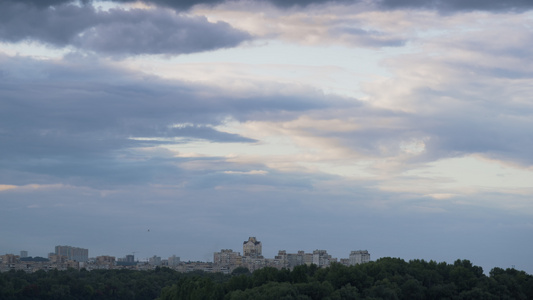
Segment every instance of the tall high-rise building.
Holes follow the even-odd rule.
[[[180,263],[180,257],[178,257],[175,255],[174,255],[168,258],[168,265],[171,266],[178,266]]]
[[[350,255],[349,256],[349,264],[352,265],[360,264],[364,263],[368,263],[370,260],[370,255],[368,251],[366,250],[358,250],[356,251],[351,251]]]
[[[20,250],[20,258],[24,258],[28,257],[28,251],[26,251],[22,250],[21,252]]]
[[[257,241],[256,237],[249,237],[249,240],[243,242],[243,256],[248,257],[252,257],[256,258],[258,257],[262,257],[262,245],[260,241]]]
[[[313,264],[317,265],[319,267],[325,267],[329,266],[332,262],[336,262],[336,258],[332,258],[331,255],[328,254],[326,250],[320,250],[316,249],[318,250],[313,251]]]
[[[87,262],[88,260],[88,249],[81,248],[69,246],[56,246],[55,249],[55,255],[60,255],[65,256],[70,260],[72,260],[80,262]]]
[[[162,263],[161,257],[154,255],[153,257],[149,258],[149,264],[153,266],[160,266]]]

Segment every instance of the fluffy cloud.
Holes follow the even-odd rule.
[[[531,55],[522,51],[533,46],[533,41],[528,30],[519,23],[527,22],[527,16],[518,17],[502,16],[496,20],[490,21],[490,17],[479,15],[480,19],[485,20],[484,30],[456,31],[425,40],[420,52],[404,55],[388,60],[387,64],[394,72],[394,76],[366,85],[366,90],[375,105],[407,114],[413,128],[420,127],[419,138],[425,138],[426,154],[430,160],[451,156],[457,156],[476,153],[510,162],[522,164],[526,167],[533,165],[528,151],[533,145],[528,137],[532,135],[532,107],[529,94],[533,92],[529,83],[533,78],[531,67],[533,63]]]
[[[504,2],[460,2],[380,1],[376,2],[338,1],[258,1],[256,9],[249,10],[249,2],[202,1],[147,1],[155,6],[150,9],[112,9],[104,11],[95,8],[91,1],[82,1],[81,5],[59,0],[42,2],[28,1],[5,1],[0,4],[0,39],[7,42],[36,41],[59,47],[71,46],[118,57],[128,55],[153,54],[178,55],[233,47],[257,37],[270,38],[277,37],[306,44],[316,44],[331,43],[375,48],[404,46],[413,37],[408,34],[415,28],[409,28],[410,18],[420,19],[427,9],[446,12],[484,10],[505,12],[531,9],[526,1]],[[173,7],[181,10],[190,8],[197,4],[210,4],[196,6],[196,17],[160,7]],[[413,8],[418,12],[406,19],[404,8]],[[209,20],[219,20],[215,23],[208,21],[204,14],[208,15]],[[420,26],[420,21],[411,27]],[[133,1],[116,1],[126,3]]]
[[[228,2],[214,7],[204,6],[195,7],[190,11],[196,14],[208,16],[209,20],[227,22],[236,28],[250,32],[257,38],[272,39],[279,39],[306,45],[320,45],[327,44],[374,48],[404,46],[408,41],[408,31],[404,29],[399,29],[397,24],[388,28],[384,28],[382,20],[385,19],[389,21],[399,13],[391,12],[375,12],[375,6],[359,3],[322,5],[284,9],[267,3],[260,3],[257,10],[250,10],[246,2]]]
[[[205,17],[195,16],[190,16],[163,9],[132,9],[128,10],[120,9],[112,9],[108,11],[97,10],[92,5],[81,5],[65,4],[54,7],[46,7],[42,8],[26,5],[20,2],[3,1],[0,5],[0,40],[9,42],[28,41],[38,41],[58,47],[73,46],[78,48],[116,56],[132,54],[162,54],[173,55],[206,51],[235,46],[252,38],[249,34],[235,29],[223,22],[209,23]]]

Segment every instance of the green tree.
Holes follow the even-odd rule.
[[[231,273],[232,276],[243,275],[251,275],[251,273],[249,269],[245,267],[240,266],[240,267],[235,268]]]
[[[361,299],[361,296],[357,288],[349,283],[339,289],[335,290],[332,294],[331,292],[330,299],[333,300],[354,300]]]

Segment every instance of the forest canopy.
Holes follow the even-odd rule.
[[[293,270],[270,268],[259,269],[252,273],[244,268],[239,268],[229,275],[199,272],[181,273],[165,267],[159,267],[151,271],[119,270],[94,270],[40,271],[33,273],[26,273],[22,271],[11,271],[0,274],[0,299],[63,299],[67,298],[86,299],[219,299],[223,300],[254,299],[435,299],[533,299],[533,275],[514,269],[494,268],[486,275],[482,268],[474,265],[469,260],[458,260],[451,264],[441,262],[418,260],[405,261],[399,258],[381,258],[374,262],[353,266],[334,264],[326,268],[319,268],[315,265],[306,265],[296,266]]]

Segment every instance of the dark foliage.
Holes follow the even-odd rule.
[[[223,274],[186,273],[180,273],[170,269],[159,267],[151,271],[119,270],[98,270],[88,271],[84,269],[79,271],[72,269],[65,271],[52,270],[47,272],[42,270],[34,273],[26,273],[22,271],[11,271],[0,274],[0,299],[4,300],[15,299],[155,299],[161,295],[163,289],[186,278],[205,278],[217,283],[222,281]]]
[[[348,267],[338,264],[334,264],[328,268],[319,269],[314,265],[308,266],[304,265],[296,267],[291,271],[272,268],[265,268],[255,271],[250,275],[245,272],[236,272],[217,285],[205,278],[190,278],[186,281],[176,283],[162,292],[160,300],[183,299],[215,299],[228,300],[253,299],[412,299],[533,299],[533,276],[513,269],[493,269],[488,276],[484,275],[482,268],[471,264],[469,260],[458,260],[451,264],[420,260],[405,261],[398,258],[383,258],[371,263]]]
[[[0,299],[158,299],[162,300],[179,299],[218,299],[223,300],[246,299],[391,299],[533,299],[533,276],[519,270],[495,268],[486,276],[480,267],[472,265],[469,260],[458,260],[452,264],[420,260],[405,261],[397,258],[383,258],[374,262],[348,267],[338,264],[334,264],[328,268],[319,269],[315,265],[295,267],[292,271],[272,268],[264,268],[251,273],[247,269],[241,268],[229,275],[198,272],[188,273],[179,273],[168,268],[157,268],[151,271],[115,270],[94,270],[40,271],[30,274],[20,271],[12,271],[0,274]]]
[[[20,261],[27,262],[45,262],[49,261],[49,259],[41,257],[23,257],[25,258],[20,258]]]

